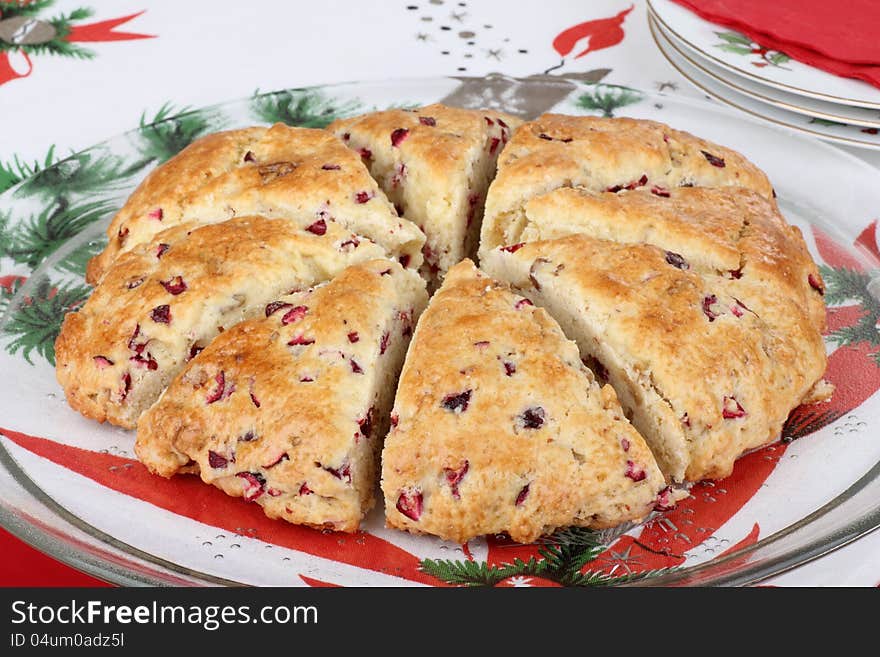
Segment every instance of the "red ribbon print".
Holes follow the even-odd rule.
[[[621,42],[624,37],[623,23],[626,17],[633,9],[633,4],[631,6],[612,17],[584,22],[573,26],[563,31],[556,36],[553,42],[553,47],[563,58],[568,56],[582,39],[589,39],[587,47],[576,55],[574,59],[582,57],[591,52],[611,47]]]
[[[66,40],[72,42],[103,42],[132,40],[152,38],[156,36],[129,32],[115,32],[114,28],[127,22],[141,15],[145,11],[141,11],[131,15],[90,24],[73,27]]]

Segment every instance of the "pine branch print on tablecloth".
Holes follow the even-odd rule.
[[[0,194],[28,178],[53,165],[56,160],[54,153],[55,149],[55,145],[51,145],[42,163],[38,160],[34,161],[33,164],[29,164],[21,159],[18,155],[14,155],[12,161],[8,162],[4,162],[0,161]]]
[[[880,301],[868,290],[872,279],[868,273],[842,267],[830,267],[822,264],[820,271],[825,283],[825,300],[828,305],[841,305],[854,301],[858,303],[863,312],[859,320],[848,326],[843,326],[833,331],[827,336],[829,341],[836,343],[838,347],[866,343],[872,348],[880,347],[880,333],[877,326],[880,319]],[[880,348],[871,354],[874,361],[880,366]]]
[[[42,21],[46,26],[51,26],[51,38],[34,43],[9,41],[0,39],[0,52],[18,50],[30,55],[53,55],[83,59],[91,59],[95,57],[95,52],[68,40],[72,30],[72,23],[91,17],[94,12],[87,8],[78,8],[68,13],[59,15]],[[0,2],[0,14],[4,20],[22,17],[36,21],[38,12],[54,4],[54,0],[48,0],[40,2],[23,3],[19,1],[13,2]]]
[[[511,562],[494,565],[472,560],[437,560],[425,559],[420,564],[420,570],[435,577],[446,584],[461,586],[495,586],[511,578],[524,579],[535,577],[564,586],[584,587],[611,586],[650,579],[671,572],[676,569],[656,569],[620,575],[610,574],[600,570],[584,570],[605,551],[606,547],[601,539],[601,534],[589,529],[570,527],[558,531],[537,544],[537,554],[526,559],[516,558]]]
[[[67,197],[59,196],[54,204],[46,206],[43,210],[32,215],[27,219],[17,222],[13,227],[7,216],[0,240],[0,252],[19,264],[24,264],[33,270],[72,238],[94,223],[109,217],[118,208],[104,201],[96,201],[71,204]],[[75,272],[81,275],[83,271]],[[70,270],[69,265],[65,269]]]
[[[20,286],[14,287],[14,291],[9,291],[4,287],[0,287],[0,297],[6,297],[4,304],[6,311],[3,315],[2,334],[4,338],[12,338],[5,346],[6,351],[13,356],[20,352],[27,362],[33,366],[31,356],[34,351],[54,366],[55,362],[54,342],[60,331],[65,314],[79,307],[89,296],[91,289],[84,285],[74,284],[54,286],[47,277],[41,277],[30,294],[13,303],[12,299],[15,293],[20,291]]]
[[[262,94],[257,89],[252,98],[250,104],[251,111],[255,119],[263,123],[272,124],[280,122],[291,126],[315,128],[324,128],[336,119],[354,115],[363,108],[358,100],[340,101],[328,98],[318,91],[309,89],[291,89]]]
[[[20,0],[0,0],[0,11],[4,18],[26,17],[30,18],[34,17],[43,10],[54,4],[55,0],[32,0],[29,2],[23,2]]]
[[[195,110],[188,107],[176,108],[169,102],[165,102],[153,117],[148,119],[146,112],[141,115],[137,137],[137,148],[145,160],[144,165],[151,163],[162,164],[199,138],[209,133],[223,129],[228,123],[219,111],[211,108]]]
[[[70,197],[77,194],[82,195],[93,196],[120,190],[126,187],[129,177],[140,171],[146,164],[141,162],[127,163],[123,157],[114,154],[104,147],[99,146],[76,153],[49,166],[41,166],[13,192],[15,198],[37,197],[44,200],[51,201],[60,197]],[[54,154],[51,148],[46,161]]]
[[[616,109],[640,102],[644,97],[643,93],[636,89],[619,85],[601,84],[591,84],[589,90],[577,98],[575,105],[580,109],[590,112],[601,112],[602,117],[612,118]]]
[[[104,42],[153,38],[153,35],[116,31],[117,27],[139,16],[143,11],[123,17],[86,24],[78,23],[93,15],[93,9],[81,7],[52,17],[44,17],[37,15],[54,4],[54,0],[41,0],[37,2],[21,0],[0,0],[0,85],[16,79],[29,77],[33,69],[31,57],[38,55],[52,55],[84,60],[96,57],[96,52],[78,44],[85,42]],[[18,60],[18,66],[12,66],[13,60]]]

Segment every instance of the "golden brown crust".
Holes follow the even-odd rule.
[[[367,237],[381,245],[395,258],[409,258],[410,266],[419,267],[424,236],[414,225],[398,216],[357,156],[327,131],[276,124],[270,128],[251,128],[215,133],[198,140],[149,174],[114,218],[107,230],[108,247],[88,264],[87,281],[94,285],[117,257],[141,243],[151,241],[156,234],[181,223],[216,223],[236,216],[257,215],[283,219],[304,226],[320,221],[335,220],[354,233]]]
[[[158,402],[139,420],[136,447],[137,456],[154,472],[168,477],[193,463],[204,481],[261,505],[267,515],[294,523],[354,532],[366,511],[372,506],[378,474],[378,454],[387,425],[393,390],[414,320],[428,302],[423,281],[413,272],[387,260],[375,260],[347,268],[330,282],[309,291],[282,297],[267,307],[266,316],[244,322],[218,336],[174,380]]]
[[[265,304],[285,292],[330,279],[350,264],[383,256],[384,250],[372,242],[357,238],[334,222],[328,222],[323,236],[297,227],[294,223],[255,217],[240,217],[223,223],[203,226],[183,224],[157,235],[155,242],[143,244],[119,257],[80,311],[67,314],[56,342],[56,374],[71,406],[88,417],[130,428],[190,357],[191,349],[203,347],[220,331],[262,311]]]
[[[480,254],[505,243],[504,233],[515,229],[522,220],[523,207],[530,198],[559,187],[583,187],[592,191],[633,188],[657,188],[665,190],[682,186],[710,187],[735,186],[751,189],[768,198],[774,194],[765,174],[739,153],[657,122],[625,118],[613,119],[546,114],[518,128],[499,160],[497,176],[490,187],[481,237]]]
[[[361,153],[372,174],[403,215],[418,225],[426,234],[424,275],[435,285],[449,268],[464,258],[473,256],[476,248],[486,191],[495,173],[496,161],[511,133],[522,122],[518,118],[492,110],[469,110],[434,104],[414,110],[393,109],[335,121],[328,128],[354,150]]]
[[[644,441],[626,420],[611,387],[600,388],[580,361],[577,349],[548,315],[476,270],[468,260],[452,268],[420,320],[400,379],[391,430],[383,452],[383,488],[388,526],[464,542],[482,534],[506,531],[517,541],[528,542],[558,527],[571,525],[605,527],[646,516],[665,483]]]
[[[824,330],[825,308],[822,298],[810,284],[811,278],[821,286],[821,277],[798,228],[787,223],[774,202],[748,189],[733,187],[705,188],[672,188],[661,195],[642,189],[617,193],[593,192],[579,188],[560,188],[530,199],[525,206],[525,223],[505,237],[508,244],[545,240],[578,233],[621,243],[648,243],[682,257],[689,267],[708,274],[738,279],[740,286],[766,286],[804,308],[812,326]],[[764,296],[757,290],[751,294]]]
[[[482,264],[493,276],[511,283],[550,311],[585,352],[601,363],[638,429],[647,438],[665,473],[677,480],[725,477],[731,472],[734,460],[747,450],[775,441],[790,410],[798,405],[824,373],[826,360],[820,322],[806,297],[821,295],[807,283],[807,271],[816,271],[804,248],[775,271],[770,265],[778,254],[765,248],[769,233],[756,231],[752,245],[746,235],[737,244],[745,257],[738,277],[690,266],[686,258],[700,247],[683,248],[684,262],[669,257],[668,251],[651,245],[618,243],[581,234],[490,252]],[[795,280],[787,280],[789,270],[798,272]]]

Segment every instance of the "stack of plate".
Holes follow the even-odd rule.
[[[726,27],[711,23],[670,0],[648,0],[648,17],[652,34],[661,52],[682,75],[708,95],[767,121],[832,141],[858,147],[880,149],[880,89],[858,80],[839,77],[791,59],[783,53],[765,49],[745,36]]]

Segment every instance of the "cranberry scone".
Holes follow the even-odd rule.
[[[467,110],[436,104],[413,110],[393,109],[335,121],[328,127],[350,147],[359,153],[375,178],[401,214],[419,226],[426,233],[423,272],[433,289],[448,269],[464,258],[473,256],[476,250],[486,192],[496,170],[496,161],[514,129],[523,122],[518,118],[492,110]]]
[[[814,401],[825,393],[821,381],[826,365],[821,308],[822,281],[796,230],[779,231],[791,241],[774,240],[771,220],[744,226],[737,239],[726,242],[723,229],[694,240],[685,229],[664,233],[661,247],[642,243],[619,243],[583,234],[495,249],[486,254],[482,267],[547,309],[579,347],[599,378],[611,382],[635,428],[645,437],[665,475],[675,481],[723,478],[731,473],[735,459],[747,451],[779,439],[781,428],[791,410],[803,401]],[[739,251],[739,258],[724,252],[729,248]]]
[[[508,233],[515,240],[502,250],[515,250],[524,242],[547,240],[579,233],[620,243],[652,244],[668,252],[670,261],[680,267],[736,280],[743,295],[758,297],[752,305],[756,311],[766,296],[761,288],[766,285],[774,289],[777,294],[795,301],[802,311],[783,318],[769,309],[765,314],[770,322],[787,322],[807,318],[806,330],[813,333],[825,325],[825,308],[818,273],[799,229],[787,223],[774,201],[748,189],[733,187],[701,188],[671,188],[662,195],[643,189],[596,193],[582,188],[560,188],[530,199],[525,205],[524,220],[519,230]]]
[[[382,485],[388,526],[462,542],[487,533],[507,532],[515,541],[528,542],[563,526],[607,527],[644,517],[657,505],[669,505],[674,498],[644,440],[627,421],[611,386],[600,386],[581,361],[578,350],[546,312],[477,270],[469,260],[452,268],[419,321],[402,372],[382,458]]]
[[[104,251],[91,260],[87,269],[87,281],[94,285],[118,256],[153,238],[156,234],[182,223],[216,223],[238,216],[256,215],[284,219],[320,232],[328,221],[335,221],[357,235],[366,237],[383,246],[391,256],[410,266],[419,268],[424,237],[415,225],[399,217],[356,154],[347,149],[342,142],[327,131],[276,124],[270,128],[256,127],[215,133],[199,139],[149,174],[115,216],[107,230],[108,244]]]
[[[79,311],[67,314],[56,342],[56,374],[71,406],[87,417],[132,429],[141,413],[152,404],[175,375],[221,331],[262,312],[266,304],[286,293],[328,280],[352,264],[385,256],[383,247],[355,235],[331,221],[319,233],[289,222],[252,216],[204,226],[184,224],[158,234],[153,242],[142,244],[119,257]]]
[[[388,260],[374,260],[349,267],[331,281],[313,289],[277,298],[265,306],[265,317],[243,322],[223,333],[185,367],[154,406],[139,419],[135,450],[139,458],[153,472],[168,477],[179,472],[195,472],[228,494],[260,504],[267,515],[293,523],[353,532],[374,502],[379,470],[378,459],[398,376],[415,322],[428,301],[424,282],[417,273]]]
[[[489,190],[481,234],[480,255],[498,246],[514,244],[525,220],[525,204],[533,197],[561,187],[582,187],[592,191],[620,192],[624,190],[643,189],[662,197],[676,187],[711,187],[734,186],[748,188],[770,199],[774,192],[765,174],[739,153],[654,121],[625,118],[578,117],[554,114],[546,114],[518,129],[498,161],[498,173]]]

